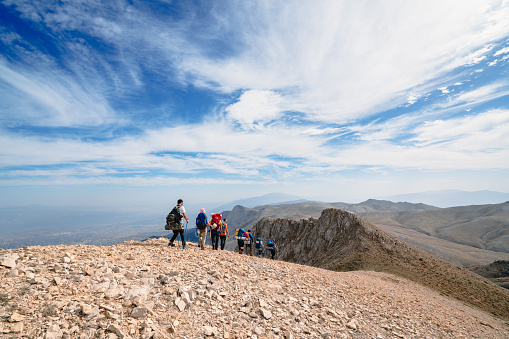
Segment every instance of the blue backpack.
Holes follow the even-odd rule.
[[[262,243],[261,238],[257,238],[255,245],[255,248],[260,249],[262,248]]]
[[[267,244],[267,247],[272,249],[273,247],[274,249],[274,244],[273,240],[269,240]]]
[[[207,217],[205,213],[199,213],[196,219],[196,224],[198,229],[206,229],[207,223]]]

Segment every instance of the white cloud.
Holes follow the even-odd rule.
[[[487,58],[486,54],[492,50],[495,46],[491,44],[488,45],[470,54],[465,57],[465,64],[468,66],[472,66],[479,63]]]
[[[268,122],[277,118],[281,115],[283,109],[282,104],[282,99],[280,95],[271,91],[250,90],[243,93],[237,102],[226,107],[227,117],[232,120],[237,122],[243,126],[252,129],[255,124]]]
[[[503,48],[497,51],[494,55],[494,56],[498,56],[500,55],[509,53],[509,47],[504,47],[506,48]]]
[[[232,57],[217,60],[203,59],[199,56],[184,60],[181,66],[204,78],[213,79],[224,89],[247,88],[267,88],[280,89],[290,109],[307,113],[312,118],[327,121],[343,122],[347,119],[365,116],[381,110],[395,107],[407,101],[408,96],[405,92],[440,76],[456,67],[479,61],[493,46],[485,43],[507,35],[509,28],[503,14],[509,15],[509,8],[493,6],[488,2],[479,7],[479,2],[411,2],[403,5],[387,2],[365,4],[332,1],[319,7],[313,2],[304,2],[296,6],[271,2],[261,2],[249,8],[250,18],[245,17],[245,11],[238,8],[227,13],[228,21],[237,31],[238,45],[247,47]]]
[[[449,101],[445,104],[446,106],[465,105],[475,105],[508,95],[509,95],[509,88],[507,83],[502,81],[498,81],[478,88],[470,91],[465,91],[458,94],[449,98]]]
[[[210,16],[204,18],[192,12],[186,20],[162,20],[157,13],[147,13],[141,4],[131,6],[121,2],[106,6],[99,2],[65,2],[60,7],[51,2],[10,1],[6,5],[13,5],[27,17],[39,12],[46,25],[55,31],[78,30],[101,39],[123,53],[120,57],[125,74],[121,77],[113,72],[109,73],[120,87],[130,75],[130,80],[140,86],[144,67],[175,81],[229,92],[239,90],[276,91],[285,104],[284,109],[303,112],[311,119],[339,123],[369,115],[407,103],[415,103],[414,90],[424,93],[435,84],[423,85],[459,66],[474,63],[495,47],[490,42],[509,34],[509,8],[494,1],[485,2],[481,5],[476,1],[436,1],[400,3],[396,2],[358,3],[331,0],[321,2],[319,6],[314,1],[290,2],[261,1],[254,3],[232,2],[210,5]],[[214,49],[213,40],[226,45],[228,52],[217,55],[209,51]],[[246,124],[257,119],[246,116]],[[79,63],[72,67],[79,73]]]
[[[417,135],[413,140],[419,145],[424,146],[424,145],[439,144],[445,148],[444,142],[448,143],[449,147],[455,148],[461,151],[477,151],[497,149],[509,149],[509,117],[509,110],[495,110],[486,113],[470,116],[446,120],[438,120],[430,122],[414,130]]]
[[[437,89],[439,90],[443,93],[441,94],[446,94],[450,93],[450,90],[447,89],[447,87],[442,87]]]
[[[407,100],[408,104],[412,105],[418,101],[421,96],[422,95],[416,94],[414,94],[412,93],[407,96]]]

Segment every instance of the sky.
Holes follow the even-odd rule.
[[[48,1],[0,0],[0,206],[33,204],[98,206],[166,206],[181,198],[190,203],[220,203],[275,192],[291,194],[311,200],[353,202],[380,196],[448,189],[509,191],[509,1],[340,1],[121,1]]]

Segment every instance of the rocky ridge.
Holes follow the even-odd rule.
[[[506,338],[509,328],[507,323],[485,312],[403,278],[381,272],[335,272],[307,266],[247,256],[225,251],[200,250],[191,242],[186,249],[167,247],[167,240],[160,238],[143,242],[129,241],[122,244],[102,247],[85,245],[67,246],[28,247],[0,252],[0,332],[6,338],[167,338],[332,338]]]
[[[391,273],[430,287],[441,292],[477,306],[485,310],[509,319],[509,291],[466,269],[441,259],[408,244],[397,238],[386,233],[372,224],[349,212],[337,209],[325,209],[319,219],[298,220],[263,218],[253,228],[256,237],[275,240],[279,247],[279,258],[283,260],[337,271],[372,270]]]
[[[319,218],[323,210],[330,208],[341,209],[355,214],[386,232],[412,245],[433,255],[458,265],[468,267],[486,265],[498,260],[509,260],[509,253],[507,237],[509,203],[493,205],[469,206],[442,209],[427,205],[406,203],[396,203],[371,199],[358,204],[309,202],[294,204],[261,206],[254,208],[249,208],[237,206],[231,211],[223,212],[223,216],[228,218],[230,230],[240,227],[247,229],[252,229],[256,223],[264,217],[287,219],[298,221],[302,219]],[[232,250],[236,247],[232,237],[227,243],[227,248]],[[504,252],[496,252],[488,249],[493,247],[495,243]]]

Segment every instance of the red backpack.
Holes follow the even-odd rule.
[[[212,218],[210,223],[211,225],[216,224],[217,226],[217,228],[215,228],[211,229],[217,232],[221,223],[221,214],[217,213],[216,214],[212,214]]]

